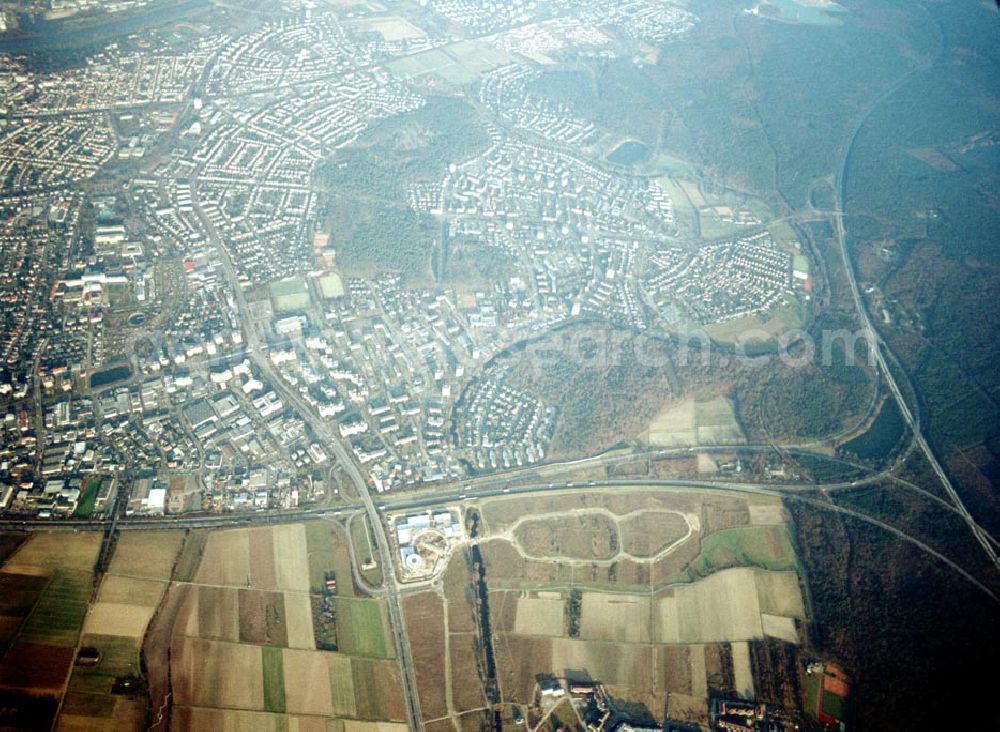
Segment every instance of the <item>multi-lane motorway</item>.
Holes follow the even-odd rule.
[[[885,380],[913,437],[914,443],[924,455],[947,494],[994,565],[1000,567],[997,553],[989,537],[967,509],[922,432],[919,416],[911,410],[902,394],[895,375],[887,362],[886,353],[891,353],[873,325],[858,284],[853,260],[848,246],[843,207],[847,197],[847,174],[852,150],[860,132],[875,110],[912,79],[934,67],[943,58],[945,47],[944,34],[936,54],[927,61],[909,72],[879,96],[857,120],[843,147],[835,182],[836,208],[831,213],[843,264],[860,322],[879,369]]]

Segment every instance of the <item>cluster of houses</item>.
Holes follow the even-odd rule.
[[[379,63],[385,54],[407,50],[365,30],[363,8],[344,23],[337,13],[303,9],[260,24],[246,35],[202,35],[186,45],[169,45],[158,30],[139,54],[135,40],[105,48],[77,68],[41,73],[10,59],[0,77],[6,108],[0,111],[0,172],[8,215],[0,224],[0,295],[4,298],[0,395],[3,443],[0,476],[29,511],[71,506],[76,483],[90,475],[125,479],[130,512],[277,508],[330,495],[334,452],[312,429],[302,403],[343,440],[377,491],[464,477],[469,472],[507,469],[543,460],[559,414],[482,367],[504,348],[573,318],[602,319],[634,329],[649,328],[656,307],[678,302],[701,318],[719,320],[764,307],[790,287],[789,260],[764,234],[676,255],[663,244],[677,238],[672,200],[660,184],[565,151],[550,142],[590,145],[599,133],[594,123],[530,90],[537,73],[530,65],[508,64],[485,74],[476,94],[505,124],[489,128],[492,144],[482,156],[452,162],[440,183],[424,182],[410,190],[410,204],[420,212],[447,218],[441,230],[454,252],[496,262],[499,274],[474,287],[412,288],[397,273],[345,279],[336,270],[336,245],[324,232],[324,196],[314,188],[315,167],[379,120],[418,109],[425,99]],[[414,18],[438,14],[460,27],[465,38],[499,31],[490,42],[541,61],[576,48],[617,54],[625,44],[658,42],[689,29],[694,17],[681,8],[648,0],[497,3],[493,0],[429,0]],[[115,160],[114,183],[86,197],[75,186]],[[457,40],[439,29],[413,36],[429,48]],[[280,104],[264,103],[252,90],[289,89]],[[170,154],[157,150],[169,132]],[[55,183],[60,192],[32,193]]]
[[[543,459],[554,432],[557,413],[553,407],[543,405],[537,398],[514,388],[506,382],[507,372],[501,368],[490,371],[470,384],[464,396],[461,416],[458,422],[459,441],[471,452],[470,459],[478,470],[508,469],[534,463]]]
[[[765,312],[776,304],[795,297],[797,289],[801,289],[802,280],[793,276],[793,255],[785,248],[774,241],[769,233],[762,232],[719,243],[706,245],[694,251],[677,247],[668,247],[650,253],[643,288],[660,313],[672,309],[680,310],[695,322],[706,323],[726,321]]]
[[[0,141],[0,194],[38,190],[80,182],[93,177],[101,167],[117,154],[117,141],[105,114],[81,114],[53,117],[21,118],[12,122],[4,118],[0,124],[5,124]]]
[[[92,55],[86,64],[41,73],[12,61],[3,65],[15,70],[17,83],[5,90],[4,103],[22,114],[33,115],[71,114],[129,108],[144,104],[182,103],[213,52],[213,41],[198,39],[179,48],[170,46],[154,34],[147,41],[151,48],[141,50],[111,44]]]
[[[479,100],[503,118],[506,123],[566,145],[586,146],[595,142],[598,135],[597,127],[592,121],[581,118],[565,103],[555,102],[544,97],[530,92],[529,84],[541,74],[537,69],[526,65],[512,64],[498,68],[482,78],[479,89]]]
[[[689,30],[695,22],[695,16],[678,5],[647,0],[550,0],[516,0],[510,3],[499,0],[424,0],[423,4],[427,5],[433,12],[460,27],[469,36],[497,36],[504,39],[505,31],[544,28],[547,21],[567,17],[583,28],[613,28],[626,40],[651,44],[660,44]],[[571,36],[575,42],[580,43],[576,36]],[[546,31],[534,31],[540,35]]]

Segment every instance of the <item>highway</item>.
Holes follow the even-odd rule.
[[[455,487],[423,495],[404,494],[388,495],[335,507],[269,512],[264,511],[241,514],[188,516],[183,518],[125,517],[118,520],[117,530],[140,530],[194,528],[221,528],[280,522],[293,522],[351,514],[371,516],[375,512],[374,525],[381,527],[380,514],[418,510],[499,496],[528,496],[548,492],[658,489],[663,490],[710,490],[762,495],[804,503],[815,509],[836,513],[877,527],[914,546],[947,566],[1000,604],[1000,597],[965,569],[929,545],[905,531],[861,512],[831,503],[814,494],[853,489],[884,480],[886,475],[879,473],[857,481],[824,484],[806,483],[764,484],[745,482],[686,480],[657,480],[642,478],[577,482],[565,481],[508,486]],[[60,529],[65,530],[105,530],[112,519],[70,519],[66,520],[0,520],[0,530]],[[387,542],[379,538],[379,550],[385,576],[388,580],[385,588],[370,588],[371,594],[393,600],[386,605],[398,608],[400,589],[393,572]],[[397,631],[396,621],[402,623],[402,617],[390,615],[396,642],[406,641]],[[411,673],[413,668],[409,645],[407,641],[403,646]],[[412,710],[419,720],[419,705]]]
[[[857,283],[852,260],[847,249],[842,212],[838,211],[835,216],[836,230],[845,267],[858,310],[869,345],[874,354],[876,362],[899,408],[900,413],[912,433],[914,442],[923,454],[957,510],[969,526],[976,540],[980,543],[995,566],[1000,567],[997,553],[984,530],[978,524],[965,506],[945,471],[935,455],[922,432],[919,420],[907,405],[896,380],[886,361],[884,351],[887,347],[873,326],[864,303]]]
[[[835,184],[836,206],[833,212],[834,226],[843,264],[849,283],[856,310],[877,365],[898,405],[901,415],[912,433],[914,442],[923,454],[949,497],[994,565],[1000,567],[997,553],[985,531],[980,527],[967,509],[922,432],[919,417],[908,406],[894,375],[887,362],[885,354],[890,351],[873,325],[858,284],[853,260],[848,247],[843,208],[847,197],[847,173],[851,154],[860,131],[876,109],[913,78],[935,66],[943,57],[945,46],[943,32],[941,43],[935,55],[925,63],[915,68],[880,95],[857,121],[843,149]]]

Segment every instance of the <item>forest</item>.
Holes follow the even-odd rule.
[[[431,97],[421,109],[384,120],[362,134],[356,143],[341,150],[317,167],[317,185],[328,194],[329,201],[326,217],[341,268],[348,273],[369,274],[376,269],[395,269],[418,279],[429,277],[431,250],[441,231],[438,223],[413,211],[406,200],[410,185],[423,182],[438,183],[446,173],[450,162],[460,162],[483,152],[489,146],[489,138],[474,109],[465,100],[449,97]]]

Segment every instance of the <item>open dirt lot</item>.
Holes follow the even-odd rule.
[[[22,642],[75,647],[93,589],[93,571],[102,538],[97,532],[39,532],[33,534],[17,548],[3,568],[5,581],[12,585],[11,604],[20,610],[6,617],[24,618],[19,637]],[[7,635],[13,637],[12,623],[7,623]],[[47,578],[47,583],[41,586],[42,580],[31,580],[30,577]]]
[[[98,598],[98,602],[120,603],[147,606],[155,606],[159,601],[165,589],[166,583],[160,580],[152,579],[142,579],[111,574],[107,574],[102,581]]]
[[[203,556],[195,576],[195,581],[200,584],[246,587],[251,574],[250,556],[248,531],[244,529],[212,532],[208,535]]]
[[[504,635],[497,638],[494,644],[495,658],[497,666],[497,679],[506,701],[525,703],[530,702],[535,684],[535,675],[542,669],[562,668],[553,665],[554,657],[552,646],[556,639],[540,637],[528,637],[509,635]]]
[[[270,527],[256,527],[250,529],[249,540],[250,563],[251,569],[251,584],[257,587],[272,588],[277,586],[277,574],[275,565],[274,546],[274,538]]]
[[[85,532],[73,533],[61,532],[36,532],[31,535],[8,560],[4,568],[5,572],[32,574],[31,570],[40,568],[84,571],[91,573],[101,545],[101,535],[97,532]]]
[[[287,590],[300,590],[305,591],[309,589],[309,570],[305,528],[303,524],[290,524],[272,527],[274,550],[274,560],[277,576],[276,588]]]
[[[173,694],[175,703],[190,706],[260,710],[264,709],[263,669],[260,648],[179,636],[173,638],[171,659]]]
[[[612,641],[623,643],[637,643],[648,642],[650,630],[650,601],[647,596],[590,592],[583,592],[580,619],[580,638],[589,640]]]
[[[344,720],[344,732],[406,732],[406,725],[404,724],[381,722],[366,722],[351,720]]]
[[[290,713],[312,714],[330,716],[333,712],[328,663],[323,653],[286,649],[283,653],[284,678],[286,702],[286,710]]]
[[[312,611],[308,595],[297,593],[285,593],[284,598],[285,621],[288,647],[311,650],[315,649],[315,644],[313,628]]]
[[[24,642],[15,642],[8,650],[0,664],[0,689],[9,689],[39,692],[57,692],[62,689],[74,658],[76,649]]]
[[[688,529],[687,523],[682,515],[677,513],[650,510],[622,519],[619,525],[622,537],[624,551],[636,557],[652,557],[687,535]]]
[[[691,649],[687,646],[660,646],[657,650],[659,656],[657,666],[659,677],[657,681],[658,688],[669,693],[675,693],[690,694],[692,689],[690,658]]]
[[[753,677],[751,665],[749,646],[747,642],[739,642],[731,644],[734,680],[734,689],[741,695],[747,698],[753,697]]]
[[[179,630],[185,634],[204,638],[235,642],[240,638],[239,591],[233,588],[213,587],[193,587],[182,610]]]
[[[757,572],[756,581],[760,608],[762,613],[800,618],[804,620],[805,610],[797,573],[790,572]]]
[[[183,540],[183,531],[137,531],[135,532],[122,532],[117,542],[108,574],[164,580],[169,579],[174,562]]]
[[[444,590],[448,604],[448,629],[452,632],[474,631],[476,627],[475,622],[475,609],[471,601],[473,597],[471,572],[463,558],[454,554],[442,579]]]
[[[608,559],[616,554],[619,544],[618,531],[613,520],[603,514],[577,514],[527,521],[519,525],[515,531],[515,536],[528,556],[545,558]]]
[[[706,699],[708,694],[707,671],[707,665],[704,645],[695,645],[690,647],[689,659],[692,688],[692,694],[702,699]]]
[[[752,503],[749,505],[750,517],[750,524],[756,526],[767,525],[784,524],[787,519],[786,513],[779,501],[773,504],[761,503]]]
[[[173,710],[172,717],[176,729],[189,730],[193,732],[242,732],[247,729],[256,732],[328,732],[327,719],[280,715],[247,711],[178,707]]]
[[[762,636],[759,607],[753,572],[749,570],[733,569],[714,574],[689,586],[680,586],[673,589],[673,596],[660,598],[656,608],[661,643],[696,643],[744,640]]]
[[[305,526],[300,523],[274,526],[213,532],[209,535],[196,577],[197,583],[245,587],[249,586],[255,589],[271,589],[304,591],[309,589],[309,565]]]
[[[476,661],[475,649],[478,643],[478,636],[473,633],[451,634],[449,641],[453,706],[459,712],[481,708],[487,705],[485,694],[479,678],[478,667]]]
[[[403,611],[411,648],[422,715],[427,719],[436,719],[444,716],[448,713],[443,692],[446,685],[446,673],[442,660],[445,655],[443,616],[443,605],[439,597],[432,591],[408,596],[403,599]]]
[[[98,602],[91,607],[86,618],[83,630],[84,634],[94,634],[118,636],[124,636],[139,639],[143,636],[147,623],[155,611],[155,606],[145,606],[107,602]]]
[[[356,696],[357,716],[365,720],[382,721],[405,721],[406,716],[398,665],[395,661],[355,658],[352,661],[353,682]]]
[[[765,635],[783,640],[796,645],[800,642],[799,635],[794,618],[790,617],[780,616],[762,613],[761,618],[763,631]]]
[[[397,722],[406,719],[396,661],[379,659],[393,656],[383,603],[373,599],[353,599],[346,550],[339,527],[327,522],[310,522],[308,532],[305,524],[216,531],[203,536],[199,562],[189,562],[194,581],[177,599],[170,623],[173,700],[191,728],[216,725],[228,728],[268,728],[293,729],[325,728],[328,720],[336,730],[344,728],[337,716]],[[322,585],[325,571],[337,571],[344,590],[336,604],[339,653],[315,651],[310,584]]]
[[[803,617],[804,611],[795,573],[773,573],[747,568],[738,568],[720,571],[690,585],[675,586],[659,599],[655,606],[654,627],[658,628],[660,643],[702,643],[749,640],[764,635],[761,615],[764,610],[771,610],[771,614],[787,614]],[[758,598],[762,586],[767,606],[762,606]]]
[[[654,688],[655,681],[654,670],[653,647],[646,645],[636,645],[606,642],[583,641],[564,638],[552,640],[552,669],[586,669],[592,677],[614,685],[625,686],[632,690],[645,692]]]
[[[280,593],[239,589],[238,594],[240,643],[283,647],[287,645],[287,625],[284,609],[284,596]]]
[[[516,617],[514,631],[520,635],[539,635],[559,637],[564,634],[564,622],[565,602],[558,593],[545,593],[546,595],[555,594],[555,597],[534,597],[522,596],[517,599]]]

